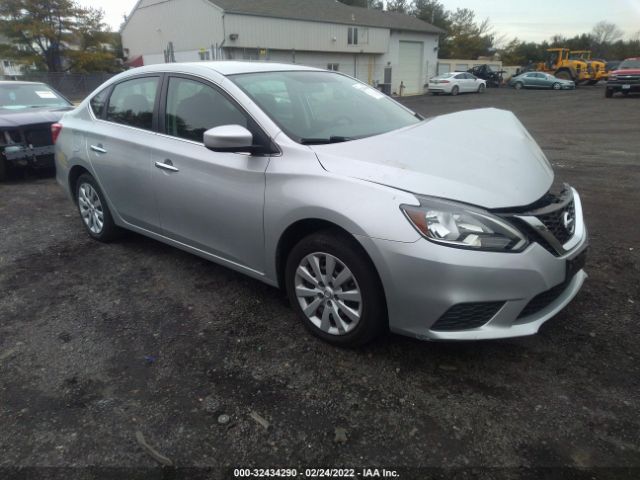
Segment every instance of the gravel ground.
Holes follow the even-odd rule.
[[[371,467],[408,468],[400,478],[426,478],[430,475],[521,478],[538,468],[546,475],[587,478],[640,478],[639,260],[640,246],[640,97],[605,100],[602,87],[585,87],[573,92],[491,90],[483,95],[407,98],[402,101],[425,116],[487,106],[513,110],[541,145],[556,168],[558,180],[570,182],[581,192],[592,243],[586,269],[590,276],[579,296],[533,338],[457,344],[421,342],[393,335],[361,350],[336,349],[310,337],[289,308],[282,292],[178,250],[133,234],[116,244],[102,245],[87,238],[74,207],[51,178],[13,179],[0,188],[0,476],[91,475],[85,466],[130,468],[116,471],[116,478],[145,478],[154,474],[158,461],[135,440],[139,430],[149,444],[178,467],[212,468],[210,478],[233,478],[232,467]],[[65,467],[17,472],[15,467]],[[192,470],[187,479],[207,470]]]

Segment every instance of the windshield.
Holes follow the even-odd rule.
[[[619,70],[632,69],[640,69],[640,59],[636,60],[626,60],[621,63],[618,68]]]
[[[308,144],[332,143],[357,139],[384,133],[420,122],[420,118],[398,104],[382,93],[358,81],[343,75],[329,72],[313,71],[290,71],[243,74],[229,76],[288,136],[299,143]]]
[[[5,83],[0,85],[0,108],[16,110],[30,108],[45,107],[54,108],[71,106],[68,102],[48,86],[44,84]]]

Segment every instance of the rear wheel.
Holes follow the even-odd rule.
[[[7,177],[7,170],[8,168],[6,160],[0,156],[0,181],[4,181]]]
[[[90,174],[83,174],[78,179],[76,186],[76,201],[81,218],[86,229],[90,236],[99,241],[107,243],[119,237],[121,231],[115,224],[112,217],[104,196],[95,179]]]
[[[451,91],[451,95],[453,96],[457,96],[459,92],[459,88],[458,86],[454,86]]]
[[[372,263],[352,237],[337,231],[326,230],[309,236],[300,241],[292,250],[287,260],[285,279],[286,291],[292,306],[296,311],[307,329],[320,338],[332,344],[342,346],[357,346],[369,342],[385,330],[387,323],[386,306],[382,287]]]
[[[590,80],[586,83],[591,86],[598,84],[596,83],[599,83],[599,80]]]
[[[568,70],[559,70],[561,71],[557,71],[555,74],[556,77],[565,80],[573,80],[573,78],[571,72]]]
[[[517,82],[514,84],[514,88],[517,90],[521,90],[524,86],[522,82]]]
[[[605,90],[605,97],[608,98],[612,98],[614,93],[613,89],[607,88]]]

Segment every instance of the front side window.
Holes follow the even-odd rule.
[[[107,114],[107,120],[124,125],[150,130],[152,129],[152,123],[154,107],[159,81],[159,77],[144,77],[125,81],[116,85],[113,90],[108,103]]]
[[[251,130],[246,116],[224,95],[216,89],[198,81],[184,78],[172,77],[169,81],[165,117],[166,133],[173,136],[202,143],[204,132],[212,128],[224,125],[240,125]]]
[[[354,79],[337,73],[318,71],[290,71],[241,74],[228,77],[237,85],[293,140],[303,144],[329,143],[367,137],[384,133],[420,122],[420,118],[379,91]]]

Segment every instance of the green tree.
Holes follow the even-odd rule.
[[[411,5],[409,0],[387,0],[386,6],[386,10],[392,12],[404,13],[406,14],[411,13]]]
[[[342,3],[347,5],[365,8],[383,10],[383,5],[382,0],[338,0]]]
[[[441,52],[440,57],[445,58],[445,51],[448,58],[455,58],[475,59],[481,56],[492,54],[495,37],[488,19],[478,22],[473,11],[469,9],[458,9],[450,15],[450,25],[448,29],[448,35],[444,42],[441,43]]]
[[[16,60],[35,64],[38,68],[53,72],[72,71],[86,71],[90,69],[98,71],[109,71],[117,68],[117,58],[110,48],[105,47],[108,41],[102,20],[104,13],[100,10],[81,7],[72,0],[3,0],[0,4],[0,33],[9,40],[3,45],[4,52]]]

